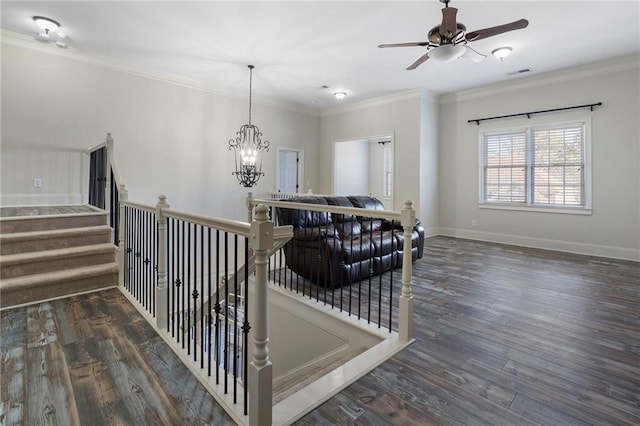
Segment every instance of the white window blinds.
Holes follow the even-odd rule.
[[[572,123],[516,129],[505,131],[486,131],[481,134],[481,203],[527,206],[550,206],[585,207],[586,200],[585,173],[585,122]]]

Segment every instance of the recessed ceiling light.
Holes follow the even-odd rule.
[[[497,58],[501,61],[511,53],[512,49],[511,47],[505,46],[506,47],[501,47],[496,49],[492,51],[492,55]]]
[[[343,91],[336,91],[338,92],[334,92],[334,96],[339,100],[344,99],[346,97],[347,93]]]

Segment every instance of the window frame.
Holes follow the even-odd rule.
[[[544,118],[520,120],[509,126],[488,125],[482,124],[478,133],[478,162],[479,166],[478,175],[478,208],[554,213],[581,214],[591,215],[592,211],[592,199],[591,195],[592,187],[591,175],[592,171],[591,158],[591,116],[579,115],[560,120],[551,120]],[[550,129],[578,125],[583,126],[583,147],[584,205],[577,206],[557,204],[534,203],[532,192],[534,188],[534,180],[532,175],[534,167],[534,159],[533,144],[531,135],[533,130]],[[485,162],[484,139],[486,134],[511,133],[526,132],[525,151],[525,202],[494,202],[485,200]]]

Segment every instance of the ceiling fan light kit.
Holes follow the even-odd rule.
[[[450,62],[461,57],[468,59],[474,62],[481,62],[486,56],[476,51],[466,44],[470,42],[480,40],[508,32],[528,27],[528,21],[524,19],[501,25],[468,32],[466,30],[466,26],[456,20],[458,9],[448,6],[450,0],[438,0],[446,5],[442,10],[442,20],[441,24],[431,29],[427,35],[427,41],[419,42],[384,44],[379,45],[378,48],[401,47],[426,47],[427,51],[406,69],[413,70],[430,58],[444,62]],[[502,60],[511,52],[511,47],[503,47],[493,51],[494,56]]]
[[[433,48],[430,52],[428,57],[444,62],[450,62],[462,56],[466,51],[465,45],[458,45],[448,44],[447,45],[443,45]]]

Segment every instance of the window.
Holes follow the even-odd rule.
[[[581,121],[501,130],[484,130],[480,135],[481,153],[481,171],[480,204],[486,207],[520,208],[533,209],[539,208],[562,209],[569,211],[590,210],[589,192],[588,131],[588,121]]]

